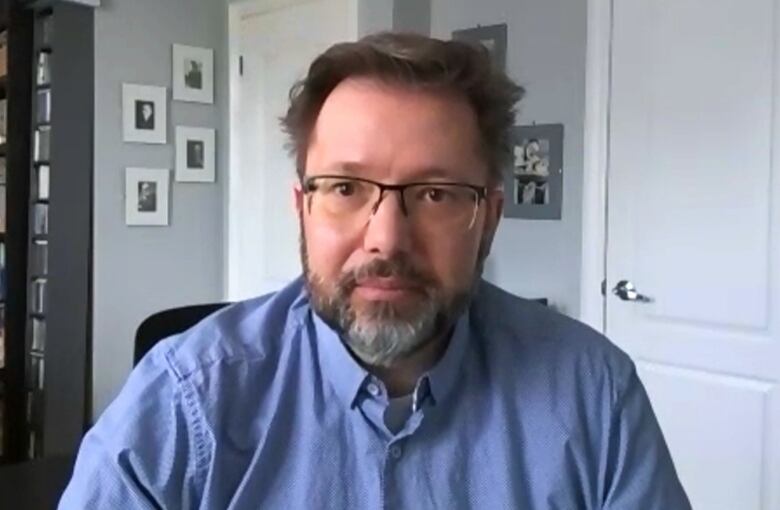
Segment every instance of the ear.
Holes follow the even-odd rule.
[[[503,213],[504,197],[503,189],[499,188],[490,190],[485,200],[486,206],[486,213],[482,244],[483,254],[485,258],[489,254],[492,243]]]
[[[293,191],[295,208],[299,215],[299,216],[303,214],[304,199],[304,195],[302,187],[300,181],[296,180],[293,186]]]

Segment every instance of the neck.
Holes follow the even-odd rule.
[[[450,329],[446,334],[438,336],[426,342],[425,346],[408,357],[397,361],[391,366],[369,366],[365,368],[380,379],[385,384],[390,398],[394,398],[410,394],[414,391],[417,382],[421,376],[432,368],[442,357],[448,345],[452,330]]]

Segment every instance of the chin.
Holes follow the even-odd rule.
[[[424,297],[417,295],[410,295],[402,298],[388,299],[369,299],[359,296],[353,295],[351,299],[351,307],[355,312],[363,321],[372,322],[383,322],[387,320],[395,321],[400,320],[414,320],[419,313]]]

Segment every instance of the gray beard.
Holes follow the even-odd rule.
[[[389,367],[419,351],[433,340],[446,334],[470,303],[481,274],[482,256],[469,289],[447,296],[441,291],[434,280],[412,266],[406,257],[398,256],[388,260],[378,259],[343,274],[335,283],[329,284],[310,270],[305,242],[301,239],[301,256],[305,279],[313,309],[324,321],[341,335],[342,340],[359,360],[370,366]],[[354,309],[350,298],[358,280],[368,277],[385,277],[394,276],[418,283],[422,293],[419,305],[405,311],[388,302],[378,302],[363,307],[359,312]]]

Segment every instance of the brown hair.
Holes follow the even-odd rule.
[[[429,89],[436,88],[452,91],[466,98],[476,114],[481,138],[482,151],[488,165],[490,177],[493,184],[501,183],[503,169],[511,156],[510,130],[515,120],[515,106],[525,91],[494,65],[488,51],[481,45],[458,41],[445,41],[409,33],[384,32],[367,36],[356,42],[339,43],[331,47],[313,61],[306,77],[295,84],[290,91],[290,105],[286,115],[280,119],[283,128],[289,137],[288,149],[295,159],[299,177],[303,177],[307,149],[314,124],[321,108],[328,96],[340,82],[350,77],[375,77],[385,81]]]

